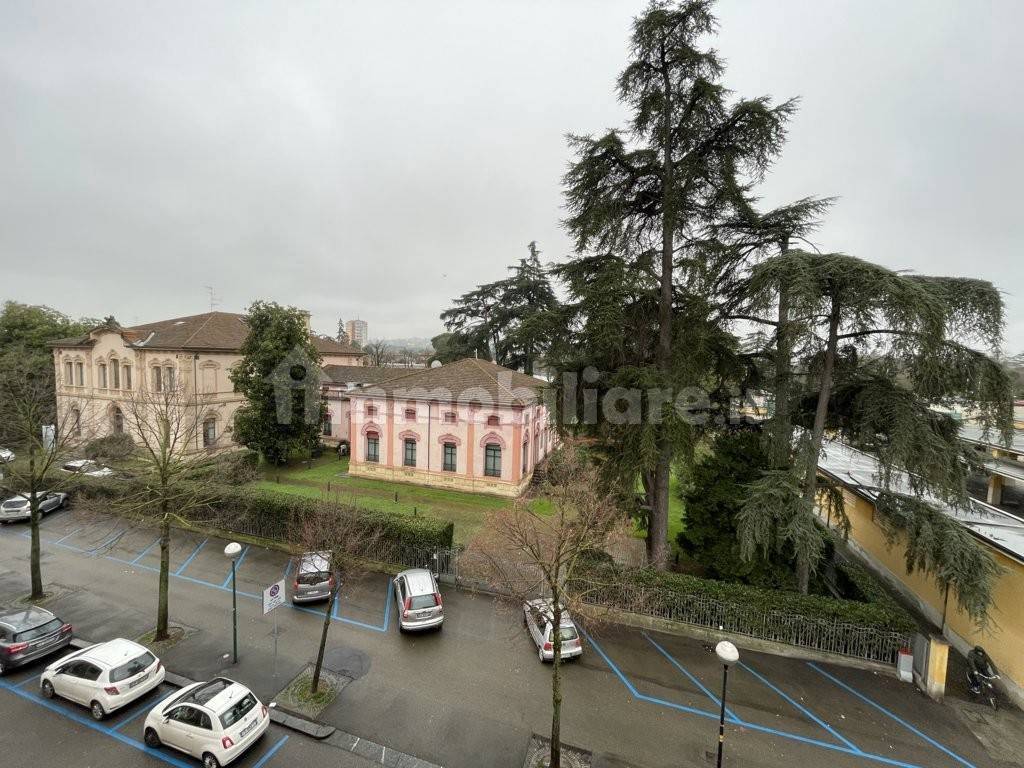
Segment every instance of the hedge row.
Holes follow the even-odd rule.
[[[203,483],[195,488],[196,494],[205,501],[205,506],[187,513],[186,518],[200,523],[214,521],[217,527],[235,532],[272,540],[295,543],[303,518],[311,514],[332,509],[353,515],[376,533],[375,548],[395,562],[418,561],[426,551],[452,548],[454,523],[427,517],[413,517],[345,504],[338,504],[244,487],[212,483]],[[81,478],[70,491],[78,498],[102,501],[128,498],[145,490],[144,484],[137,480]]]
[[[771,590],[739,584],[705,579],[685,574],[659,572],[649,569],[627,569],[604,565],[592,567],[583,578],[588,582],[651,588],[645,599],[650,607],[650,599],[664,601],[664,612],[670,612],[673,603],[686,598],[708,598],[734,607],[756,611],[774,611],[784,614],[800,616],[810,619],[845,623],[887,631],[909,634],[916,631],[916,624],[908,614],[886,595],[884,599],[867,602]]]

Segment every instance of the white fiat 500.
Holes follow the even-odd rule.
[[[129,640],[119,638],[77,651],[49,665],[41,675],[40,688],[43,697],[50,698],[56,695],[89,707],[93,717],[98,720],[147,694],[164,680],[165,672],[160,661],[144,647]]]
[[[144,725],[144,738],[147,745],[154,748],[165,744],[201,760],[205,768],[216,768],[227,765],[236,759],[255,743],[269,727],[270,721],[268,710],[247,687],[224,677],[193,684],[176,692],[162,701],[149,712]]]

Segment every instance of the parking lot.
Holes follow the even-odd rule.
[[[443,632],[401,637],[393,620],[389,578],[373,573],[344,584],[328,644],[327,665],[350,681],[320,719],[358,737],[452,768],[487,766],[521,768],[530,735],[547,731],[550,719],[550,678],[514,613],[485,596],[444,589],[446,619]],[[730,674],[727,749],[730,764],[767,766],[816,765],[978,768],[1008,764],[994,761],[951,708],[932,702],[891,676],[744,651]],[[721,669],[712,653],[697,641],[607,625],[590,632],[582,660],[565,666],[563,734],[567,741],[595,752],[595,765],[673,766],[706,764],[716,738]],[[323,615],[321,607],[281,607],[276,614],[281,633],[275,662],[271,618],[262,616],[259,591],[288,572],[284,554],[247,546],[238,562],[240,661],[236,667],[223,655],[230,647],[230,564],[223,554],[224,541],[175,531],[171,562],[171,622],[187,628],[190,636],[163,655],[169,669],[197,680],[223,673],[244,682],[267,702],[314,657]],[[44,578],[68,590],[51,606],[85,638],[137,637],[153,626],[159,548],[152,531],[124,528],[120,520],[81,515],[70,509],[44,520]],[[5,597],[27,591],[27,526],[0,530],[0,589]],[[270,731],[244,765],[283,765],[291,752],[311,743],[305,737]],[[132,723],[113,720],[97,733],[121,748],[137,749],[156,761],[189,760],[147,751]],[[42,706],[30,683],[15,675],[3,681],[2,713],[12,698]],[[94,726],[84,710],[67,719],[77,728]]]

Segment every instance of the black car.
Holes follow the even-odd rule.
[[[16,667],[23,665],[68,646],[72,638],[72,626],[62,621],[52,613],[44,609],[33,606],[23,608],[0,610],[0,675]]]

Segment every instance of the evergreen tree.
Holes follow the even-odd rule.
[[[532,375],[536,363],[549,343],[549,315],[558,305],[547,271],[539,261],[540,252],[535,241],[528,244],[529,256],[510,268],[511,274],[508,278],[480,286],[455,300],[453,307],[442,314],[441,318],[453,336],[451,347],[464,351],[468,349],[478,353],[481,348],[489,350],[487,357],[500,364]]]
[[[796,106],[793,100],[773,105],[767,97],[731,101],[731,94],[720,82],[723,66],[714,50],[699,48],[699,40],[716,29],[709,0],[688,0],[678,3],[654,1],[633,25],[631,60],[618,82],[619,98],[634,112],[628,133],[613,131],[601,137],[575,136],[569,140],[576,156],[564,180],[569,216],[565,224],[575,240],[577,257],[558,272],[568,282],[573,306],[559,314],[566,351],[557,366],[562,372],[583,364],[611,372],[596,383],[607,390],[625,384],[674,391],[697,384],[713,390],[721,372],[735,360],[731,337],[722,329],[717,298],[725,281],[742,263],[748,252],[720,237],[720,231],[745,213],[750,186],[758,181],[783,144],[786,123]],[[617,473],[627,488],[640,477],[649,506],[648,549],[653,565],[666,566],[669,480],[674,457],[686,449],[694,431],[670,403],[644,399],[644,425],[612,425],[600,415],[596,431],[611,433],[632,452]],[[625,304],[593,295],[604,290]]]
[[[754,267],[746,287],[751,320],[779,328],[779,322],[766,317],[785,293],[787,307],[782,316],[790,332],[793,355],[803,361],[805,384],[790,402],[794,424],[803,428],[797,441],[790,429],[772,429],[772,455],[791,455],[791,467],[776,467],[755,483],[740,516],[740,534],[744,553],[790,546],[796,555],[798,583],[803,592],[825,546],[813,508],[823,488],[816,471],[826,429],[879,458],[880,486],[890,500],[879,505],[888,526],[906,531],[912,543],[908,563],[925,569],[944,585],[958,586],[963,606],[976,617],[983,617],[992,573],[970,536],[930,540],[931,551],[925,556],[917,533],[925,523],[931,498],[956,507],[967,505],[966,478],[973,461],[958,439],[958,424],[932,407],[965,400],[973,404],[986,427],[1007,431],[1011,423],[1009,380],[1003,368],[985,353],[999,350],[1003,323],[1001,296],[991,284],[977,280],[906,275],[847,255],[787,251]],[[844,525],[840,496],[833,492],[827,497]],[[794,361],[782,361],[788,370]]]
[[[242,359],[232,370],[230,376],[236,391],[244,395],[247,402],[235,414],[235,441],[258,452],[262,458],[276,464],[285,462],[293,450],[308,450],[318,443],[325,407],[320,396],[321,358],[307,329],[305,317],[300,310],[270,302],[256,301],[249,308],[245,317],[249,332],[241,348]]]

